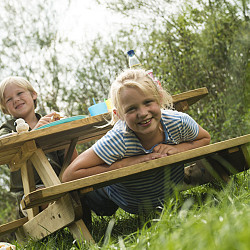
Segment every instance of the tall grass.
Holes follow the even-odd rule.
[[[221,249],[241,249],[239,250],[249,249],[250,243],[250,195],[249,191],[250,181],[250,171],[236,175],[225,187],[207,185],[201,186],[178,194],[174,199],[170,199],[162,209],[162,212],[156,213],[146,216],[141,216],[131,215],[119,209],[114,217],[100,217],[94,216],[93,225],[93,234],[96,244],[90,245],[74,241],[68,229],[62,230],[40,241],[30,241],[24,245],[17,244],[19,249],[126,249]]]

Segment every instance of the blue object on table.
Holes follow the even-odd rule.
[[[94,116],[99,115],[105,113],[109,112],[108,111],[108,110],[107,106],[105,102],[102,102],[98,103],[89,107],[88,109],[90,113],[91,116]]]
[[[49,127],[65,123],[70,122],[76,120],[82,119],[88,117],[85,115],[77,115],[79,116],[75,116],[66,118],[52,122],[47,124],[35,129],[35,130]]]

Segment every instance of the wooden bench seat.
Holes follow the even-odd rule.
[[[109,185],[113,183],[118,182],[145,171],[149,171],[159,167],[175,165],[176,164],[191,162],[212,155],[216,157],[220,156],[222,162],[225,155],[230,158],[230,155],[236,154],[237,152],[243,155],[244,160],[237,168],[237,164],[229,165],[228,169],[223,171],[234,174],[249,168],[250,162],[249,150],[247,147],[250,141],[250,134],[247,135],[243,136],[212,144],[202,147],[183,152],[177,154],[154,160],[106,172],[87,177],[53,186],[35,191],[25,196],[22,205],[25,208],[31,208],[46,202],[50,202],[55,200],[69,192],[81,189],[82,193],[91,191],[98,188]],[[230,162],[234,158],[232,155]]]

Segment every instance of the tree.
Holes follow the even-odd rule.
[[[39,95],[38,102],[38,111],[43,114],[53,110],[58,111],[67,107],[68,95],[68,84],[72,83],[73,75],[74,77],[73,65],[70,64],[70,55],[65,54],[66,48],[75,46],[73,42],[63,38],[60,34],[57,25],[59,15],[53,1],[14,1],[16,0],[8,1],[3,0],[0,4],[1,11],[0,14],[1,21],[0,28],[1,33],[0,48],[1,73],[0,74],[1,79],[10,75],[17,75],[25,77],[33,84]]]

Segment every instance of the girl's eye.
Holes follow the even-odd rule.
[[[146,100],[145,103],[145,105],[147,105],[153,102],[155,100]]]
[[[10,98],[6,100],[6,104],[7,103],[11,101],[11,98]]]
[[[131,107],[127,109],[125,113],[130,113],[134,111],[135,109],[135,107]]]
[[[18,92],[18,95],[20,95],[24,92]]]

